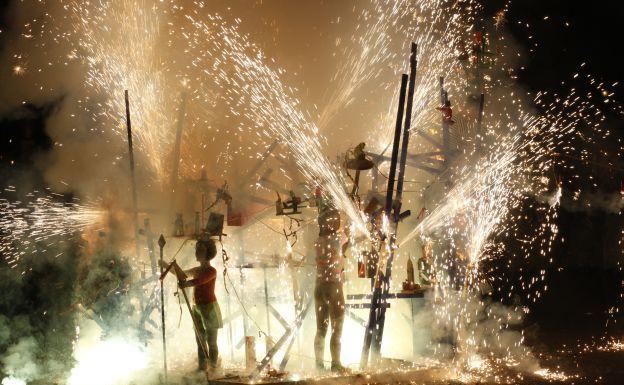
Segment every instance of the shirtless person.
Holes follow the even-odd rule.
[[[316,247],[316,260],[317,270],[315,291],[314,295],[315,303],[317,328],[314,344],[317,369],[324,370],[324,354],[325,338],[331,321],[332,332],[330,340],[331,364],[331,370],[337,372],[346,372],[340,361],[341,338],[345,312],[345,303],[343,291],[343,266],[339,232],[340,226],[340,215],[338,211],[328,207],[319,214],[319,222],[320,232]]]

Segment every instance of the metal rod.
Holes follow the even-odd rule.
[[[477,133],[476,131],[477,139],[476,137],[477,149],[480,151],[482,144],[483,139],[482,134],[482,123],[484,111],[484,102],[485,97],[484,93],[480,93],[479,103],[479,107],[477,119]]]
[[[135,172],[135,165],[133,152],[132,131],[131,120],[130,115],[129,94],[127,89],[124,93],[125,97],[126,121],[129,152],[129,159],[131,176],[133,207],[133,215],[135,234],[135,239],[136,257],[140,258],[140,250],[138,232],[138,211],[137,194]]]
[[[392,200],[394,192],[394,182],[396,175],[396,167],[398,159],[399,146],[404,112],[406,93],[406,88],[408,80],[408,74],[403,74],[401,78],[401,83],[399,103],[396,122],[393,146],[391,158],[391,163],[389,173],[388,186],[386,196],[386,208],[385,206],[386,213],[389,217],[392,206]]]
[[[399,100],[391,160],[386,198],[385,213],[389,216],[392,206],[392,200],[394,189],[394,180],[396,173],[396,167],[398,158],[398,154],[404,110],[408,78],[408,74],[403,74],[401,78],[401,82]],[[365,334],[360,363],[362,369],[367,367],[373,333],[376,328],[377,312],[379,307],[381,296],[381,289],[376,287],[374,283],[372,288],[373,292],[371,300],[371,307]]]
[[[401,151],[399,167],[399,172],[397,184],[396,200],[400,207],[402,197],[403,187],[409,140],[411,125],[411,116],[412,112],[415,83],[417,63],[416,54],[417,56],[417,44],[413,42],[411,46],[410,63],[410,70],[407,101],[406,106],[405,119],[403,131],[403,136],[401,146]],[[394,216],[398,216],[398,212]]]
[[[444,153],[444,162],[445,166],[448,166],[450,158],[450,125],[443,116],[442,119],[442,149]],[[444,106],[448,100],[448,95],[444,88],[444,77],[439,77],[440,91],[440,95],[441,105]]]
[[[251,373],[250,378],[251,381],[255,380],[258,376],[266,367],[275,355],[289,338],[295,332],[300,328],[307,313],[311,306],[312,298],[308,300],[308,301],[304,308],[297,316],[295,320],[293,325],[287,329],[281,337],[273,346],[267,353],[266,355],[257,366],[255,370]]]
[[[207,347],[205,338],[200,331],[200,326],[192,310],[185,288],[180,286],[181,281],[177,271],[181,271],[181,269],[177,263],[178,262],[174,259],[170,264],[164,271],[160,278],[162,281],[171,269],[173,270],[178,284],[179,291],[181,291],[191,318],[192,319],[194,331],[198,342],[199,342],[206,359],[210,358],[209,357],[208,347]]]
[[[162,337],[163,351],[164,380],[165,385],[168,383],[167,364],[166,334],[165,319],[164,287],[164,280],[160,280],[160,294],[161,316]],[[158,242],[160,249],[160,274],[162,277],[164,268],[163,249],[166,242],[163,235],[161,234]]]
[[[245,255],[245,248],[244,237],[242,232],[237,232],[236,236],[238,243],[240,246],[240,250],[239,259],[241,262],[241,266],[245,265],[246,260]],[[242,266],[239,271],[240,275],[241,289],[241,296],[244,300],[245,296],[245,281],[246,281]],[[249,328],[247,314],[246,312],[243,312],[243,325],[244,337],[248,336]]]
[[[173,164],[170,182],[170,191],[172,195],[170,202],[169,216],[171,215],[175,204],[175,191],[177,187],[179,169],[181,141],[184,124],[185,109],[186,105],[187,95],[183,92],[181,95],[181,103],[179,108],[177,122],[176,137],[174,146],[173,159]]]
[[[397,203],[393,233],[390,240],[390,247],[391,251],[386,264],[386,269],[383,280],[381,303],[383,305],[387,302],[387,297],[390,287],[390,282],[395,251],[394,245],[398,223],[397,222],[400,211],[406,162],[411,124],[411,114],[413,102],[417,60],[416,62],[417,47],[416,43],[412,43],[410,59],[410,75],[404,127],[400,161],[396,195],[395,199]],[[381,350],[381,345],[385,323],[386,306],[381,306],[380,307],[377,322],[377,328],[374,343],[374,351],[377,355]]]
[[[263,268],[264,282],[265,306],[266,310],[266,318],[267,326],[268,338],[271,338],[270,314],[269,303],[268,289],[267,276],[267,271],[266,267]]]
[[[207,360],[209,358],[208,347],[207,349],[205,337],[200,333],[199,325],[197,320],[193,313],[188,296],[184,288],[180,286],[180,290],[182,293],[184,298],[192,320],[195,332],[196,338],[200,341],[200,345],[203,351]]]
[[[228,340],[230,347],[230,358],[233,362],[234,358],[234,351],[233,330],[233,325],[234,318],[232,315],[231,302],[229,294],[227,297],[227,303],[226,301],[227,307],[228,317],[232,318],[228,324]]]

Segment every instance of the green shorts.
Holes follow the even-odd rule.
[[[220,308],[217,301],[205,304],[194,304],[193,311],[195,316],[197,320],[205,330],[210,329],[217,329],[223,327],[223,322],[221,313]]]

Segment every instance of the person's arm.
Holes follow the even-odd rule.
[[[199,277],[181,282],[180,286],[184,288],[197,286],[205,284],[216,279],[216,269],[205,274],[200,275]]]
[[[175,274],[178,281],[185,281],[187,278],[187,274],[191,274],[191,270],[190,270],[186,272],[181,269],[175,260],[168,264],[166,262],[159,260],[158,263],[163,270],[166,270],[165,275],[171,269],[173,269]]]

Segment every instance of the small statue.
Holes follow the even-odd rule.
[[[183,236],[184,236],[184,223],[182,213],[176,213],[176,218],[174,222],[174,233],[173,235],[178,237]]]

